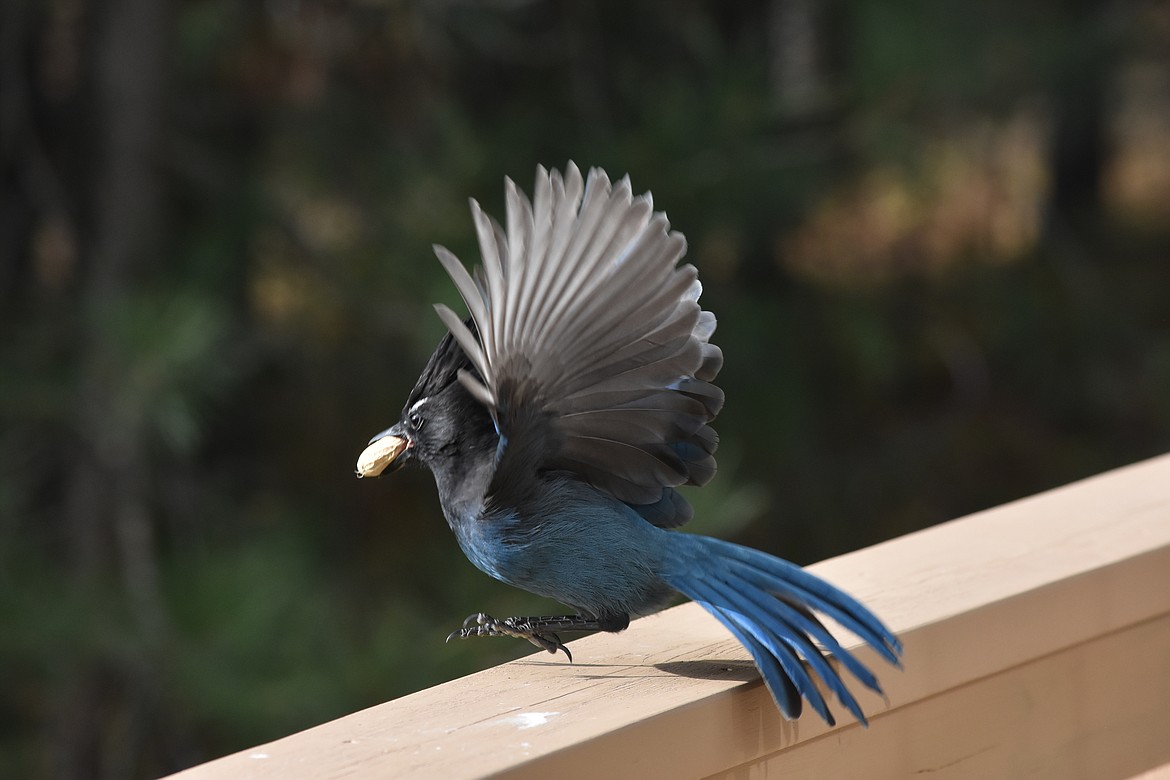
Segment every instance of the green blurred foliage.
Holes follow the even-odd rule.
[[[0,776],[149,777],[249,746],[530,651],[512,642],[442,643],[467,612],[546,613],[561,609],[489,580],[463,558],[441,519],[429,474],[416,470],[358,483],[351,466],[369,436],[391,424],[442,329],[430,303],[459,304],[429,247],[442,242],[469,262],[477,258],[466,197],[501,215],[504,174],[528,188],[535,165],[599,165],[647,190],[687,236],[726,357],[719,479],[688,494],[698,511],[692,530],[737,538],[804,564],[1158,453],[1170,446],[1170,189],[1165,189],[1168,84],[1141,75],[1170,58],[1170,9],[1165,2],[990,4],[808,0],[711,4],[503,2],[277,2],[16,0],[3,6],[6,55],[0,68],[0,616]],[[1126,129],[1163,128],[1152,146]]]

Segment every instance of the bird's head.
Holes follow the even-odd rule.
[[[397,470],[411,460],[416,460],[434,470],[442,469],[445,461],[452,461],[461,456],[471,456],[480,451],[493,453],[495,446],[495,432],[489,415],[483,405],[472,397],[457,378],[458,372],[473,370],[463,351],[448,332],[441,341],[407,400],[398,422],[374,436],[359,457],[356,470],[358,478],[373,477]]]

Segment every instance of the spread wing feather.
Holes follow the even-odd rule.
[[[524,484],[516,475],[523,470],[569,470],[639,510],[651,523],[670,527],[689,520],[691,508],[673,489],[682,484],[703,484],[715,474],[718,437],[709,424],[722,406],[723,392],[712,383],[722,364],[722,351],[710,342],[716,319],[698,304],[701,288],[693,265],[679,265],[687,243],[654,208],[650,194],[634,197],[628,177],[613,184],[601,169],[592,169],[586,181],[571,162],[564,173],[538,168],[532,202],[509,179],[506,183],[506,229],[487,216],[474,200],[471,205],[483,266],[470,273],[450,251],[438,246],[434,250],[467,305],[474,330],[445,305],[436,309],[476,371],[458,376],[466,388],[488,408],[505,442],[497,468],[497,485]]]

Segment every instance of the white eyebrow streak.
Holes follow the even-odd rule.
[[[419,410],[423,405],[429,401],[429,397],[424,397],[411,406],[407,413],[413,413]]]

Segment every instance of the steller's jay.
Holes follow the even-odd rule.
[[[726,541],[672,530],[689,520],[693,511],[676,486],[705,484],[715,475],[717,436],[711,425],[725,398],[713,382],[722,364],[722,351],[710,342],[716,318],[698,305],[701,288],[694,265],[675,266],[685,253],[685,241],[653,207],[649,193],[633,198],[628,177],[612,185],[604,171],[591,169],[587,183],[572,162],[563,174],[538,167],[533,202],[506,180],[506,230],[470,202],[484,266],[472,275],[450,251],[434,247],[471,313],[466,321],[442,304],[435,307],[448,330],[421,374],[396,424],[375,436],[358,462],[358,476],[373,476],[415,458],[433,471],[445,517],[465,554],[478,568],[499,580],[571,606],[574,616],[494,618],[479,612],[450,637],[513,636],[572,658],[557,634],[564,631],[622,631],[631,619],[663,608],[677,592],[701,604],[749,650],[781,712],[792,720],[802,712],[802,695],[828,723],[835,721],[813,678],[818,676],[860,722],[867,720],[826,653],[830,653],[866,687],[881,692],[875,675],[844,649],[814,613],[827,615],[864,640],[889,662],[898,665],[902,645],[884,624],[854,598],[790,562]]]

